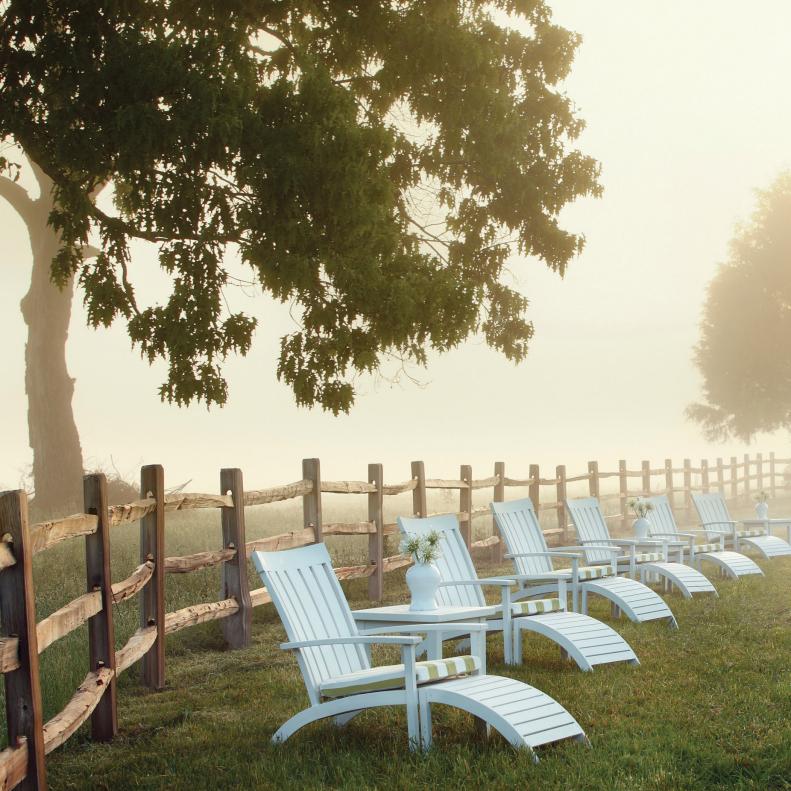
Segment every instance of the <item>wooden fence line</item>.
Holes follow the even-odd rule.
[[[9,747],[0,753],[0,789],[46,789],[45,755],[66,741],[89,717],[94,740],[111,740],[117,731],[116,678],[140,660],[143,680],[150,688],[161,689],[165,682],[165,636],[200,623],[220,619],[226,643],[233,649],[250,644],[252,609],[272,601],[264,588],[250,590],[247,559],[255,550],[270,551],[313,544],[328,536],[368,536],[367,562],[334,569],[340,580],[367,578],[370,599],[382,600],[385,574],[412,563],[405,555],[385,556],[386,538],[398,533],[397,523],[384,521],[384,497],[412,493],[412,515],[426,516],[428,490],[459,491],[458,517],[468,547],[491,551],[493,560],[502,561],[502,545],[495,533],[473,541],[473,521],[490,513],[488,506],[474,506],[473,492],[491,488],[493,501],[505,501],[508,488],[525,488],[538,512],[554,511],[557,526],[543,530],[549,538],[568,539],[566,500],[569,486],[587,482],[589,495],[618,505],[617,513],[608,516],[627,524],[631,497],[665,493],[675,510],[690,510],[692,492],[715,489],[733,501],[768,486],[771,497],[788,486],[781,466],[791,463],[770,453],[768,459],[759,453],[756,458],[703,460],[694,468],[689,458],[675,468],[670,458],[657,468],[644,459],[636,470],[619,460],[618,470],[601,470],[598,461],[589,461],[586,473],[568,475],[565,464],[556,466],[554,478],[541,478],[538,464],[530,464],[527,478],[508,477],[504,462],[496,462],[493,476],[474,479],[471,465],[461,465],[458,479],[426,478],[424,462],[412,462],[409,481],[385,484],[382,464],[369,464],[367,480],[322,481],[319,459],[304,459],[301,479],[290,484],[245,492],[240,469],[222,469],[219,494],[187,493],[165,494],[163,467],[154,464],[141,468],[141,499],[123,505],[108,506],[104,475],[87,475],[84,480],[85,513],[28,525],[26,493],[20,491],[0,493],[0,669],[5,685]],[[36,624],[31,556],[77,536],[86,542],[87,591]],[[38,657],[48,646],[88,621],[89,665],[85,679],[61,712],[43,724]],[[165,514],[171,512],[207,508],[221,509],[222,547],[177,557],[164,556]],[[165,613],[166,574],[186,573],[219,565],[221,572],[221,599]],[[303,529],[248,541],[245,534],[245,508],[289,500],[302,497]],[[126,579],[112,583],[110,563],[110,528],[140,522],[140,564]],[[322,494],[366,494],[367,517],[356,522],[323,523]],[[121,649],[114,649],[113,608],[139,593],[140,597],[140,627]],[[617,478],[617,491],[602,492],[602,482]],[[553,488],[555,499],[542,502],[541,487]],[[633,478],[639,478],[639,488],[629,485]]]

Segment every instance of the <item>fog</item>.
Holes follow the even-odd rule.
[[[287,307],[237,293],[232,298],[260,320],[250,356],[231,360],[224,368],[230,383],[229,403],[223,409],[183,408],[160,403],[157,391],[165,369],[142,362],[119,324],[108,331],[87,329],[79,297],[75,302],[68,351],[70,373],[76,380],[74,405],[87,467],[116,468],[133,479],[142,463],[163,463],[170,486],[191,480],[190,489],[215,490],[221,466],[241,466],[248,486],[264,486],[298,479],[302,457],[319,456],[325,478],[364,478],[367,462],[383,462],[389,483],[409,478],[409,461],[423,458],[430,476],[456,475],[460,463],[472,464],[475,475],[490,475],[494,460],[505,460],[509,475],[527,477],[529,463],[568,464],[570,474],[592,458],[611,470],[618,460],[717,457],[758,450],[783,452],[787,436],[757,437],[753,447],[708,444],[683,415],[684,406],[700,397],[700,382],[691,360],[705,287],[725,255],[735,224],[752,213],[754,189],[767,186],[790,161],[791,103],[785,100],[791,68],[791,5],[775,0],[743,4],[715,1],[552,0],[557,21],[585,37],[566,87],[588,125],[578,145],[603,163],[604,198],[580,201],[563,213],[565,227],[586,234],[587,246],[562,279],[536,260],[513,259],[508,267],[530,302],[535,334],[528,360],[516,367],[475,339],[447,355],[432,357],[428,370],[414,369],[396,385],[384,378],[361,380],[356,407],[347,417],[296,408],[290,390],[275,379],[278,338],[292,327]],[[23,361],[25,331],[18,304],[28,285],[31,257],[25,226],[9,206],[0,201],[3,261],[0,271],[0,325],[5,349],[0,404],[4,418],[0,448],[0,485],[17,486],[32,458],[27,438]],[[150,273],[147,298],[155,298],[162,283],[149,250],[140,245],[133,266]]]

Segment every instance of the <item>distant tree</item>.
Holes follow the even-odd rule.
[[[749,223],[740,228],[731,243],[728,261],[721,266],[709,286],[701,326],[701,338],[695,349],[695,361],[702,375],[705,403],[690,405],[687,414],[702,425],[705,434],[712,439],[735,437],[747,440],[757,432],[791,428],[791,261],[791,172],[785,172],[766,190],[758,193],[758,206]]]
[[[513,251],[536,256],[561,275],[584,241],[558,225],[559,211],[575,197],[599,193],[597,162],[570,146],[584,126],[559,86],[570,68],[580,37],[555,25],[544,0],[340,0],[273,2],[177,0],[85,4],[7,0],[0,4],[0,138],[18,147],[52,184],[49,220],[57,244],[51,266],[52,281],[68,291],[73,277],[82,289],[89,323],[98,326],[124,319],[132,342],[148,360],[165,359],[169,370],[159,394],[168,401],[224,403],[228,392],[220,365],[230,353],[247,353],[256,323],[251,317],[227,310],[223,292],[233,282],[223,262],[229,247],[238,252],[255,282],[279,300],[291,302],[302,326],[282,339],[277,375],[293,388],[297,402],[343,412],[353,404],[355,375],[376,370],[385,354],[424,364],[428,349],[449,350],[476,331],[515,362],[524,358],[533,327],[525,318],[527,300],[502,281],[504,263]],[[173,286],[165,304],[140,305],[130,242],[151,242]],[[95,190],[112,181],[113,208],[96,204]],[[98,255],[85,259],[85,244],[95,240]],[[10,153],[0,164],[13,177]]]

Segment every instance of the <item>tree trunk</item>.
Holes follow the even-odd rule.
[[[47,223],[51,202],[48,185],[41,183],[41,196],[35,203],[35,211],[27,221],[33,255],[33,263],[30,289],[21,302],[22,314],[28,329],[25,357],[25,385],[28,402],[29,443],[33,452],[34,506],[37,519],[65,515],[81,508],[83,463],[81,446],[72,408],[74,381],[69,375],[66,363],[66,348],[74,287],[71,280],[61,291],[50,280],[51,262],[58,249],[58,235]]]

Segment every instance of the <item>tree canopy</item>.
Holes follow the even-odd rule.
[[[709,286],[702,319],[700,340],[695,349],[695,361],[703,377],[705,403],[689,406],[687,414],[700,423],[710,439],[738,438],[748,439],[757,432],[791,428],[791,356],[788,345],[791,334],[791,171],[779,177],[769,189],[758,193],[758,204],[750,222],[739,228],[730,246],[729,258],[720,268]]]
[[[97,326],[124,319],[132,342],[148,360],[165,359],[169,370],[160,395],[181,405],[196,399],[222,404],[228,396],[221,363],[231,353],[247,353],[256,327],[252,317],[227,310],[223,292],[232,281],[223,258],[233,248],[264,290],[295,305],[300,327],[282,339],[278,375],[292,387],[299,404],[317,404],[336,412],[351,407],[355,374],[376,370],[385,353],[423,364],[429,349],[448,350],[476,331],[513,361],[523,359],[532,333],[525,297],[504,282],[503,267],[511,252],[537,256],[559,273],[582,247],[583,238],[560,227],[558,212],[575,197],[599,193],[597,162],[572,147],[583,126],[561,84],[570,68],[580,37],[554,24],[544,0],[257,0],[138,0],[83,4],[37,0],[5,0],[0,6],[0,137],[17,145],[54,182],[51,220],[62,242],[51,269],[55,283],[74,275],[83,291],[89,323]],[[139,304],[130,243],[138,238],[152,243],[173,287],[163,304]],[[92,198],[98,187],[112,181],[113,210],[101,209]],[[89,240],[101,251],[91,259],[82,254]],[[0,167],[13,176],[15,163],[9,154]]]

